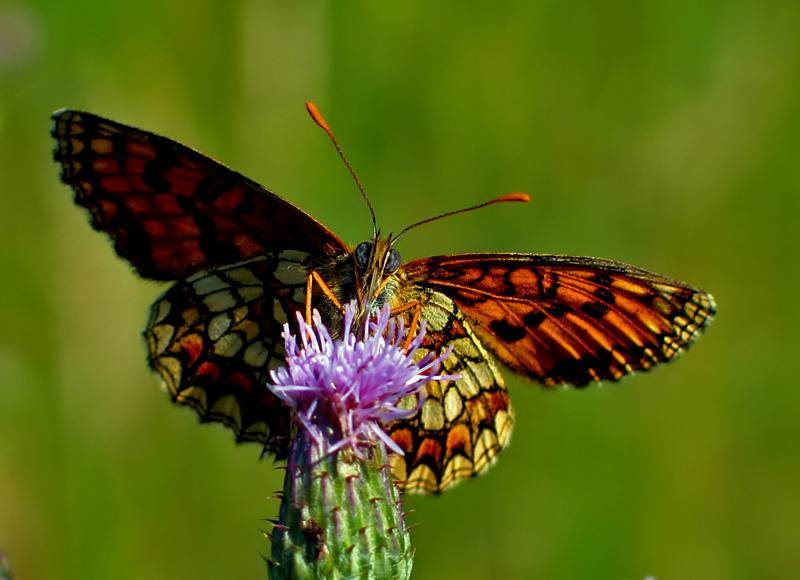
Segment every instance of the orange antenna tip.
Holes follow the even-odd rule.
[[[493,201],[500,202],[510,202],[515,201],[526,202],[530,202],[531,199],[529,195],[524,193],[511,193],[501,196]]]
[[[327,133],[331,136],[332,131],[322,116],[319,110],[313,102],[307,102],[306,105],[307,110],[314,121],[317,124]]]
[[[393,242],[408,231],[421,225],[447,217],[476,210],[496,203],[517,201],[530,202],[530,195],[523,193],[509,193],[478,205],[473,206],[458,210],[447,212],[434,217],[423,220],[407,227],[394,237]]]

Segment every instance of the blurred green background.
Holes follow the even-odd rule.
[[[150,304],[164,287],[138,279],[72,202],[52,160],[48,116],[59,107],[84,109],[181,140],[246,174],[303,207],[351,243],[370,235],[368,212],[328,140],[303,111],[304,100],[317,101],[370,194],[383,230],[397,231],[411,222],[516,190],[533,196],[530,205],[496,206],[416,230],[399,245],[405,258],[462,251],[522,251],[596,255],[630,262],[698,284],[717,295],[720,316],[703,339],[675,364],[604,387],[553,393],[510,379],[517,420],[511,445],[490,473],[434,498],[412,496],[407,503],[417,554],[415,578],[760,579],[800,577],[800,389],[797,385],[800,160],[800,3],[779,0],[508,2],[317,2],[148,0],[132,3],[79,0],[0,1],[0,452],[0,541],[19,579],[264,578],[269,545],[259,532],[277,512],[281,476],[255,445],[238,447],[224,427],[199,426],[194,412],[171,405],[146,366],[142,331]]]

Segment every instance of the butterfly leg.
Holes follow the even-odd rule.
[[[344,311],[342,304],[334,294],[328,285],[316,270],[312,270],[307,277],[305,307],[305,316],[307,324],[311,325],[311,305],[313,285],[315,281],[320,289],[334,304],[340,311]]]
[[[392,309],[391,314],[393,317],[410,309],[414,309],[412,320],[402,344],[401,345],[402,348],[406,349],[415,335],[418,328],[421,314],[421,303],[415,300]],[[373,296],[378,296],[382,291],[391,278],[387,277],[383,281],[375,291]]]
[[[421,313],[421,303],[417,301],[412,301],[396,308],[391,311],[391,315],[394,316],[407,311],[413,309],[412,319],[405,337],[400,348],[407,349],[413,338],[416,334],[418,329]]]

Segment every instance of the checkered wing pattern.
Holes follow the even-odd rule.
[[[595,381],[619,379],[630,372],[644,370],[671,359],[698,337],[714,316],[716,308],[712,295],[685,283],[616,261],[569,256],[517,254],[469,254],[430,258],[412,263],[404,270],[409,282],[448,295],[475,327],[484,344],[508,367],[545,385],[570,384],[580,386]]]
[[[170,139],[124,125],[84,112],[65,110],[54,113],[52,134],[56,141],[55,158],[62,166],[62,180],[73,188],[76,202],[89,210],[94,228],[107,233],[114,242],[117,253],[132,263],[144,278],[172,280],[214,266],[225,265],[276,250],[294,249],[320,256],[334,256],[348,251],[344,243],[329,230],[297,207],[240,174],[200,153]]]
[[[238,441],[258,441],[278,457],[286,456],[291,429],[288,410],[268,388],[268,371],[283,364],[285,355],[281,338],[282,324],[295,318],[295,313],[304,309],[305,283],[311,260],[310,255],[295,250],[266,254],[250,260],[199,272],[174,285],[154,304],[145,334],[149,348],[151,365],[161,374],[174,401],[194,408],[204,422],[217,420],[234,430]]]
[[[210,158],[172,140],[87,113],[67,110],[55,113],[52,134],[56,141],[55,158],[62,166],[62,180],[74,189],[76,203],[89,209],[93,227],[109,234],[118,254],[132,263],[144,278],[177,281],[153,306],[146,334],[151,366],[161,374],[174,401],[195,408],[203,421],[218,421],[234,429],[238,440],[257,440],[279,456],[285,455],[289,437],[288,411],[266,387],[268,370],[283,362],[281,327],[305,301],[305,280],[317,261],[325,262],[347,253],[346,245],[325,227],[292,204]]]
[[[451,383],[429,383],[427,400],[418,416],[390,427],[390,434],[406,453],[394,459],[393,468],[409,491],[440,492],[462,479],[478,474],[491,464],[508,439],[512,423],[511,407],[495,357],[514,371],[547,386],[565,385],[583,386],[591,382],[619,379],[631,372],[644,370],[670,360],[697,338],[716,313],[713,297],[694,286],[615,261],[568,256],[515,254],[470,254],[434,257],[410,263],[400,273],[403,302],[418,302],[430,330],[425,344],[429,351],[440,353],[451,343],[454,347],[444,366],[448,373],[460,373],[462,377]]]
[[[421,308],[420,315],[426,325],[426,335],[417,356],[421,358],[429,353],[440,354],[452,345],[452,351],[442,365],[442,372],[459,376],[457,380],[444,382],[432,381],[426,385],[427,396],[420,411],[414,417],[389,425],[387,432],[404,452],[403,456],[393,456],[392,463],[394,476],[406,491],[438,493],[466,478],[479,474],[491,465],[508,440],[512,425],[511,405],[503,377],[493,358],[453,300],[442,293],[415,286],[407,286],[400,294],[400,303],[417,302]]]

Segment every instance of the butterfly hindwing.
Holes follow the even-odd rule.
[[[281,457],[287,452],[290,430],[288,410],[267,387],[269,370],[283,364],[285,356],[281,334],[283,324],[304,308],[306,275],[311,266],[311,256],[296,250],[265,254],[250,260],[199,272],[174,285],[154,305],[145,335],[148,342],[151,366],[161,374],[174,401],[195,408],[203,421],[218,421],[233,429],[239,441],[251,440],[263,442],[268,450]]]
[[[114,240],[117,253],[131,262],[143,277],[158,279],[175,279],[213,266],[233,263],[268,252],[283,249],[294,249],[325,256],[337,255],[348,251],[343,242],[320,223],[297,207],[240,174],[176,141],[83,112],[65,110],[54,113],[52,134],[56,141],[55,159],[62,165],[62,180],[74,189],[76,202],[90,210],[93,228],[106,232]]]
[[[592,381],[616,380],[633,371],[644,370],[672,358],[699,335],[715,314],[715,303],[710,295],[687,284],[629,265],[603,259],[550,255],[506,254],[467,254],[429,258],[410,263],[403,272],[409,282],[447,295],[459,306],[489,350],[513,370],[547,385],[567,384],[582,385]]]
[[[510,400],[500,370],[454,302],[442,293],[418,287],[409,286],[401,289],[397,297],[397,304],[417,303],[420,307],[420,317],[425,320],[426,334],[417,356],[421,358],[429,353],[440,355],[452,346],[452,351],[443,363],[441,372],[459,377],[452,381],[431,381],[426,386],[426,399],[420,411],[413,417],[393,423],[387,427],[387,432],[404,451],[404,456],[392,456],[393,474],[405,491],[438,493],[466,478],[482,472],[492,463],[509,438],[513,420]]]

